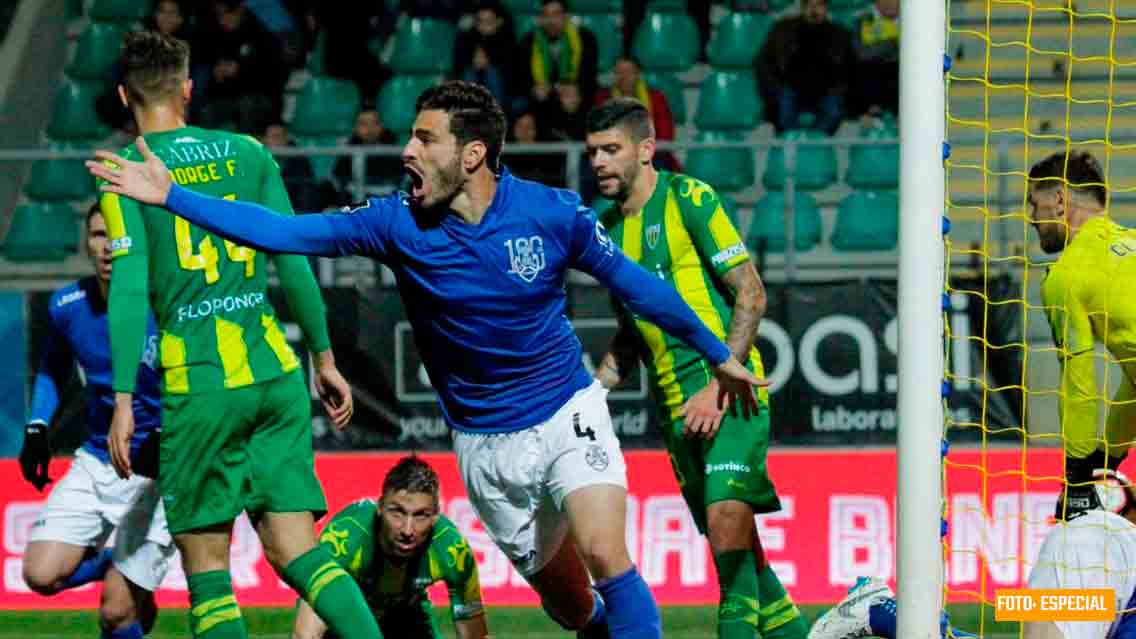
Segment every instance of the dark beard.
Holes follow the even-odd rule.
[[[422,204],[412,204],[412,210],[416,222],[420,228],[435,227],[448,215],[451,203],[460,190],[461,182],[461,169],[460,160],[456,155],[452,162],[439,171],[435,187],[435,192],[448,194],[429,207]]]

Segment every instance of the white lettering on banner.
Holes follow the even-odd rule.
[[[988,519],[981,495],[972,493],[954,494],[951,499],[951,532],[950,575],[954,582],[972,582],[978,580],[980,555],[994,583],[1000,585],[1017,585],[1019,577],[1019,562],[1020,516],[1023,496],[1019,493],[994,494],[992,516]],[[1037,556],[1029,558],[1031,565]]]
[[[894,318],[887,323],[884,331],[883,338],[885,348],[895,357],[898,353],[898,318]],[[898,376],[893,373],[886,375],[884,381],[885,392],[893,394],[898,392]]]
[[[642,551],[643,578],[650,585],[660,585],[666,581],[668,557],[674,553],[678,556],[680,568],[680,581],[682,585],[700,585],[707,581],[707,560],[706,541],[699,533],[684,500],[678,495],[656,495],[647,498],[644,505]]]
[[[510,563],[503,553],[493,542],[478,520],[477,516],[468,498],[461,497],[449,500],[446,510],[448,516],[465,537],[474,553],[478,566],[480,583],[483,587],[490,588],[504,586],[509,580],[509,574],[512,569]]]
[[[767,554],[784,552],[787,548],[787,535],[785,530],[774,526],[775,522],[790,521],[794,518],[795,506],[795,500],[793,496],[780,496],[781,508],[780,512],[764,514],[756,516],[756,525],[763,549]],[[791,587],[797,585],[797,567],[793,561],[782,561],[770,560],[769,564],[785,587]]]
[[[954,378],[953,382],[956,390],[971,390],[970,332],[970,321],[969,314],[965,312],[968,306],[968,295],[961,293],[952,293],[951,298],[952,311],[950,322],[952,343],[951,348],[951,363],[953,370]]]
[[[399,421],[401,431],[399,441],[414,438],[420,439],[439,438],[445,437],[448,433],[448,426],[442,417],[401,417]]]
[[[847,586],[856,582],[857,576],[868,575],[890,580],[892,573],[893,553],[891,527],[891,512],[887,500],[881,496],[869,495],[832,495],[829,500],[829,583]]]
[[[828,432],[875,431],[879,430],[886,431],[894,430],[896,426],[896,411],[892,409],[870,410],[847,409],[840,404],[833,410],[826,410],[814,405],[811,410],[811,420],[813,430],[819,432]]]
[[[33,525],[42,511],[43,502],[10,502],[5,507],[3,517],[3,543],[5,553],[13,555],[22,555],[26,549]],[[22,573],[22,557],[16,556],[5,558],[3,565],[3,585],[6,592],[30,592]]]
[[[774,346],[776,366],[771,370],[765,370],[765,378],[771,382],[770,393],[775,393],[783,387],[791,378],[795,365],[795,353],[792,341],[788,333],[777,323],[766,318],[760,323],[757,334],[759,338],[763,338]]]
[[[849,394],[859,390],[865,393],[878,393],[878,373],[879,359],[877,345],[871,329],[866,323],[854,317],[843,315],[832,315],[819,320],[809,327],[801,337],[800,350],[800,362],[803,375],[812,387],[826,394],[836,396]],[[860,367],[840,377],[831,376],[822,368],[818,358],[819,347],[822,340],[832,334],[846,334],[856,341],[859,353]]]

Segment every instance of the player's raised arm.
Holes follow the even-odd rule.
[[[90,174],[108,182],[100,187],[101,191],[129,197],[144,203],[163,206],[192,223],[225,238],[262,251],[327,256],[337,256],[353,254],[366,255],[381,259],[385,252],[386,244],[382,236],[389,223],[389,199],[372,199],[369,205],[351,215],[335,214],[310,214],[285,218],[258,204],[226,200],[199,194],[175,185],[164,162],[151,152],[140,136],[136,143],[143,156],[144,162],[131,161],[106,151],[96,151],[97,161],[86,161]]]
[[[746,417],[758,410],[757,401],[752,386],[767,386],[769,382],[759,379],[747,370],[732,355],[728,347],[713,334],[682,299],[676,290],[624,256],[614,245],[603,226],[590,209],[580,207],[573,224],[571,253],[574,266],[594,276],[615,293],[628,309],[652,322],[668,333],[690,345],[715,367],[714,373],[721,383],[719,403],[728,398],[729,406],[734,407],[733,397],[741,399]]]

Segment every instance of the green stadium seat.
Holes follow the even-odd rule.
[[[686,13],[686,0],[649,0],[647,7],[648,11],[673,12]]]
[[[79,230],[76,211],[64,203],[46,202],[29,202],[20,205],[13,212],[9,229],[0,248],[0,252],[9,260],[18,261],[60,261],[77,251]]]
[[[152,4],[151,0],[94,0],[89,16],[92,20],[106,22],[131,23],[143,20],[148,16]]]
[[[619,22],[619,14],[582,14],[576,16],[575,20],[578,25],[585,27],[595,35],[597,43],[597,64],[598,72],[603,73],[611,70],[615,63],[622,53],[623,43],[623,37]]]
[[[755,171],[754,156],[750,148],[711,149],[692,149],[688,151],[685,166],[685,173],[709,183],[719,192],[734,192],[742,190],[753,184]],[[744,133],[737,131],[700,131],[696,137],[697,142],[744,141]]]
[[[694,64],[699,54],[700,42],[697,27],[692,18],[684,13],[678,12],[664,12],[651,10],[637,27],[634,33],[632,51],[634,55],[640,62],[645,71],[684,71]]]
[[[799,6],[798,0],[769,0],[767,12],[771,14],[775,14],[784,10],[790,7],[795,7]]]
[[[699,93],[695,124],[701,129],[725,130],[730,129],[752,129],[760,122],[762,114],[762,104],[758,96],[753,72],[735,71],[713,71],[703,79]]]
[[[831,146],[798,146],[796,155],[795,188],[802,190],[819,190],[827,187],[837,180],[837,161],[835,149]],[[761,182],[766,189],[775,190],[783,190],[787,176],[783,148],[772,148],[769,153],[766,167]],[[828,139],[823,132],[807,129],[799,129],[785,132],[780,136],[782,141],[816,139]]]
[[[82,80],[94,80],[105,81],[111,69],[117,61],[123,44],[124,28],[116,23],[91,22],[78,39],[71,61],[65,71],[70,77]]]
[[[30,198],[43,201],[78,200],[94,195],[95,189],[94,179],[85,168],[83,159],[62,159],[58,160],[36,160],[32,165],[29,177],[23,188],[24,194]],[[64,150],[70,148],[77,148],[77,145],[65,145],[56,143],[49,146],[55,150]]]
[[[739,228],[739,212],[738,205],[735,199],[726,194],[719,194],[719,200],[721,205],[727,216],[735,228]]]
[[[687,120],[687,114],[684,84],[672,74],[665,72],[644,72],[643,77],[649,86],[660,91],[665,95],[676,125],[684,124]]]
[[[769,251],[778,252],[784,251],[787,245],[785,231],[785,193],[777,191],[767,193],[755,206],[753,219],[745,241],[748,247],[755,252]],[[811,250],[820,243],[822,232],[821,214],[813,198],[808,193],[798,192],[794,198],[794,249],[801,252]]]
[[[400,142],[408,139],[416,116],[415,107],[418,96],[425,90],[435,84],[435,78],[426,76],[396,76],[385,84],[378,97],[378,109],[380,117],[386,128],[391,131],[399,138]]]
[[[838,210],[835,227],[830,243],[835,249],[847,251],[878,251],[895,249],[898,243],[898,230],[899,208],[898,199],[894,193],[873,191],[856,191],[844,199]]]
[[[844,180],[855,189],[897,189],[899,181],[899,151],[898,140],[893,143],[876,146],[852,146],[849,153],[849,166]],[[898,137],[897,132],[889,128],[865,128],[860,137],[867,139],[894,139]]]
[[[331,177],[335,165],[340,157],[333,155],[314,155],[308,157],[313,173],[313,177],[317,182]],[[337,135],[323,135],[309,136],[295,135],[294,137],[298,146],[305,147],[334,147],[340,145],[342,139]]]
[[[327,36],[325,31],[321,30],[317,36],[307,62],[306,69],[313,75],[325,75],[324,58],[324,54]]]
[[[360,95],[354,82],[323,76],[311,76],[297,93],[294,114],[289,129],[298,135],[306,136],[325,135],[343,135],[351,133],[360,105]]]
[[[452,64],[455,33],[453,25],[446,21],[424,18],[410,18],[403,23],[396,33],[393,49],[389,64],[394,74],[414,74],[431,75],[448,73]]]
[[[735,12],[728,15],[719,22],[716,30],[707,46],[707,54],[710,64],[716,68],[741,68],[752,69],[757,55],[765,41],[774,21],[773,17],[767,14],[744,12]]]
[[[863,10],[871,6],[873,0],[830,0],[829,5],[830,10]]]
[[[518,41],[531,31],[537,27],[537,21],[540,14],[522,13],[513,15],[514,32]]]
[[[852,8],[850,9],[832,9],[829,15],[832,22],[841,26],[849,30],[853,30],[862,11],[860,8]]]
[[[596,14],[621,13],[623,9],[623,4],[622,0],[568,0],[568,8],[571,13],[577,15]]]
[[[67,20],[72,20],[81,17],[83,14],[84,8],[84,4],[83,0],[64,0],[64,15]]]
[[[103,82],[64,80],[57,91],[46,131],[49,137],[56,140],[87,140],[106,138],[110,133],[109,129],[96,116],[95,103],[103,88]]]

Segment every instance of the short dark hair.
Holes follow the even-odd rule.
[[[608,100],[592,109],[588,114],[586,124],[586,133],[594,133],[617,127],[623,127],[636,143],[654,135],[653,126],[651,116],[645,105],[634,98],[628,97],[617,97]]]
[[[1106,206],[1107,189],[1100,164],[1092,154],[1086,151],[1072,151],[1070,152],[1058,152],[1033,165],[1029,173],[1029,181],[1039,183],[1037,188],[1056,188],[1064,181],[1072,190],[1092,196],[1099,205]]]
[[[449,81],[440,85],[428,88],[417,98],[416,113],[426,110],[442,110],[450,116],[449,128],[461,146],[473,141],[482,141],[487,147],[487,165],[495,172],[504,142],[506,127],[506,119],[503,109],[489,90],[480,84],[464,81]]]
[[[98,201],[97,201],[88,208],[85,219],[85,224],[89,226],[92,217],[97,214],[101,215],[102,213],[100,205]]]
[[[167,98],[177,95],[183,80],[187,79],[190,53],[189,46],[182,40],[153,31],[135,31],[126,34],[121,58],[123,83],[129,102],[144,107],[149,101]]]
[[[439,494],[439,479],[433,468],[419,457],[415,455],[410,455],[400,459],[385,477],[382,488],[382,495],[386,495],[401,491],[405,491],[409,493],[421,493],[430,495],[437,499]]]

